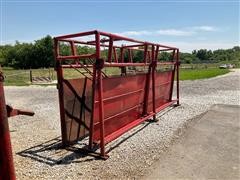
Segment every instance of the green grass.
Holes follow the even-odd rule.
[[[228,73],[230,71],[227,69],[212,68],[209,68],[205,69],[180,69],[180,80],[189,80],[202,79],[209,78]],[[28,70],[18,70],[11,68],[3,68],[5,79],[4,85],[11,86],[26,86],[31,84],[30,81],[30,71]],[[33,76],[39,76],[51,76],[52,79],[53,77],[53,80],[56,80],[56,74],[52,67],[51,69],[33,69],[32,72]],[[71,78],[77,78],[82,76],[76,70],[70,69],[66,69],[64,72],[65,77],[70,79]],[[102,71],[109,75],[119,74],[120,71],[119,68],[106,68]]]
[[[180,72],[180,80],[189,80],[204,79],[214,77],[220,75],[226,74],[227,73],[231,71],[228,69],[211,68],[207,68],[209,69],[181,69]]]

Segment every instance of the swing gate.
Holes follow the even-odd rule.
[[[163,45],[140,41],[108,33],[97,31],[89,31],[80,33],[61,36],[54,38],[57,78],[58,76],[58,86],[61,124],[62,142],[64,146],[68,146],[88,136],[89,138],[89,150],[93,149],[93,144],[100,148],[100,153],[101,157],[106,158],[105,145],[118,137],[135,126],[148,119],[156,120],[156,114],[163,109],[173,104],[179,105],[179,49]],[[173,89],[175,76],[176,78],[176,99],[172,99]],[[163,54],[171,56],[162,62],[158,60],[164,58]],[[82,51],[85,46],[89,48],[87,53]],[[79,74],[74,77],[74,72]]]

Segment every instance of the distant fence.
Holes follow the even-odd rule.
[[[51,68],[47,68],[49,69],[34,70],[30,69],[29,72],[30,77],[28,78],[30,78],[30,82],[33,83],[49,83],[53,81],[54,79],[54,73],[55,73],[53,69]]]
[[[218,63],[204,63],[200,64],[181,64],[180,69],[201,69],[214,68],[218,68],[220,64]]]
[[[53,68],[34,69],[32,69],[18,70],[5,68],[7,69],[3,70],[5,79],[5,85],[19,85],[38,84],[47,84],[52,83],[53,80],[55,80],[56,76]]]

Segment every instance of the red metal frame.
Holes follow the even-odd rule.
[[[58,85],[62,140],[64,147],[72,143],[87,135],[89,136],[89,149],[93,149],[93,143],[99,145],[101,157],[107,158],[105,149],[105,145],[124,133],[147,119],[151,118],[156,119],[156,114],[163,109],[175,103],[179,106],[179,49],[174,47],[153,43],[140,41],[125,37],[95,30],[81,33],[59,36],[54,38],[55,50],[56,68],[58,79]],[[69,68],[78,69],[78,71],[84,70],[89,74],[86,76],[92,84],[90,88],[83,85],[82,81],[83,77],[73,80],[67,80],[63,73],[64,68]],[[91,54],[77,54],[77,45],[89,45],[95,49],[95,53]],[[127,67],[142,67],[148,67],[147,73],[141,74],[129,75],[126,70]],[[107,76],[102,70],[107,67],[120,67],[121,73],[118,77],[112,76]],[[159,54],[163,51],[172,51],[172,61],[168,62],[158,62]],[[92,103],[88,105],[92,107],[87,112],[91,114],[87,118],[87,122],[83,121],[81,112],[80,117],[76,117],[78,112],[84,111],[83,107],[87,107],[86,99]],[[71,54],[67,56],[60,55],[60,43],[70,43]],[[74,116],[75,125],[80,129],[84,126],[84,136],[80,136],[72,131],[75,127],[70,127],[71,130],[68,129],[69,123],[73,121]],[[133,55],[135,51],[143,51],[143,59],[139,59],[138,62],[133,62]],[[172,101],[172,94],[174,83],[175,73],[176,75],[176,82],[177,98]],[[159,72],[158,67],[172,66],[174,68],[165,72]],[[89,41],[78,40],[80,37],[92,36],[93,40]],[[102,57],[103,48],[108,48],[107,53],[107,57]],[[75,107],[75,100],[77,96],[81,107]],[[128,61],[124,60],[124,53],[128,53]],[[64,82],[68,83],[71,90],[65,88]],[[119,45],[120,41],[129,42],[124,45]],[[79,62],[84,59],[88,62],[85,64]],[[69,116],[69,108],[73,112]],[[67,136],[75,137],[74,140]],[[84,93],[80,94],[84,87]],[[85,130],[89,131],[86,134]]]

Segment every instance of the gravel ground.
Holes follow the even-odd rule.
[[[57,91],[55,87],[40,87],[36,86],[26,87],[5,87],[6,101],[16,108],[32,109],[35,113],[35,117],[18,116],[9,119],[16,172],[18,179],[88,179],[137,178],[142,176],[150,169],[152,164],[160,158],[162,152],[171,145],[172,141],[179,136],[186,125],[192,118],[208,110],[209,107],[214,104],[236,104],[240,105],[240,70],[233,70],[235,71],[222,76],[204,80],[184,81],[180,83],[180,96],[181,106],[174,108],[170,108],[159,114],[159,121],[156,123],[151,123],[145,122],[127,133],[108,145],[108,148],[114,148],[109,152],[110,158],[105,161],[97,159],[91,156],[84,156],[76,149],[81,145],[77,145],[68,150],[60,148],[60,132]]]

